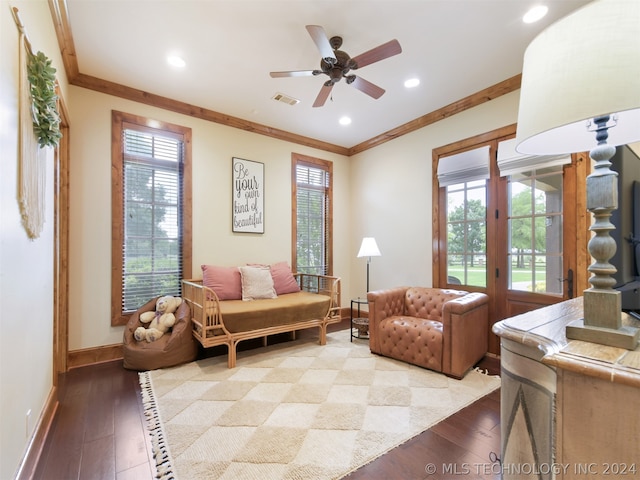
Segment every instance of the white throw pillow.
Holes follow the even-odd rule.
[[[241,266],[239,269],[241,274],[242,286],[242,299],[246,301],[258,299],[273,298],[277,297],[269,267]]]

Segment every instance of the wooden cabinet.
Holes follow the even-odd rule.
[[[640,347],[633,351],[585,342],[565,339],[565,325],[582,317],[582,297],[574,299],[503,320],[495,324],[493,330],[500,337],[502,380],[501,399],[502,473],[504,479],[536,478],[541,479],[640,478],[640,353]],[[640,322],[628,317],[629,324],[637,326]]]

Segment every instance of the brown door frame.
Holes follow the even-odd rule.
[[[67,371],[68,347],[69,273],[68,263],[69,257],[69,175],[70,153],[70,131],[68,111],[59,88],[57,88],[59,112],[61,117],[61,127],[62,137],[55,151],[54,180],[54,230],[53,269],[54,275],[53,284],[53,385],[57,387],[59,374]]]
[[[436,175],[439,158],[462,152],[483,145],[489,145],[491,158],[491,176],[500,180],[489,183],[487,191],[488,201],[487,206],[488,212],[503,210],[499,214],[506,215],[507,200],[505,196],[507,179],[499,177],[496,159],[498,142],[516,136],[516,123],[502,128],[434,149],[432,153],[432,202],[433,215],[432,224],[432,260],[433,268],[432,283],[434,287],[449,288],[457,288],[447,283],[446,254],[446,243],[440,235],[446,235],[446,213],[441,211],[441,206],[446,204],[446,193],[444,188],[440,189]],[[565,213],[565,223],[564,252],[569,254],[564,267],[574,269],[574,296],[579,296],[588,285],[588,275],[587,268],[590,259],[587,249],[589,218],[586,208],[586,177],[590,164],[587,154],[576,154],[570,166],[565,167],[565,174],[569,176],[565,182],[565,198],[575,198],[574,202],[563,201],[569,207]],[[487,273],[498,270],[506,273],[505,264],[506,260],[499,255],[506,247],[507,230],[504,222],[497,220],[495,215],[487,213]],[[466,291],[482,291],[490,296],[489,308],[490,327],[496,322],[508,316],[508,307],[498,301],[499,294],[498,281],[489,281],[486,288],[463,286]],[[490,332],[489,345],[489,352],[499,354],[499,339]],[[553,300],[558,301],[557,297],[541,296],[541,300],[548,301]],[[501,281],[506,282],[504,273]],[[567,292],[565,284],[565,297]]]

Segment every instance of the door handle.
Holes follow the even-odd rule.
[[[567,278],[561,279],[559,280],[562,282],[567,282],[567,294],[569,299],[572,299],[574,295],[573,289],[574,285],[574,273],[572,269],[569,269],[567,273]]]

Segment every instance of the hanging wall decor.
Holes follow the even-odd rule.
[[[51,148],[57,146],[61,137],[60,126],[60,118],[57,101],[55,71],[50,60],[41,52],[34,54],[23,25],[19,17],[18,10],[14,7],[12,11],[14,19],[19,31],[18,57],[19,65],[19,120],[18,201],[23,225],[29,238],[33,240],[39,237],[43,229],[46,211],[45,205],[46,187],[46,160]]]
[[[55,68],[51,67],[51,61],[41,51],[36,54],[27,51],[28,60],[27,67],[32,105],[33,128],[38,140],[39,147],[56,147],[61,137],[60,127],[60,116],[58,112],[57,103]]]
[[[264,165],[265,164],[233,157],[232,174],[233,178],[232,185],[232,226],[233,232],[260,233],[264,233]]]

